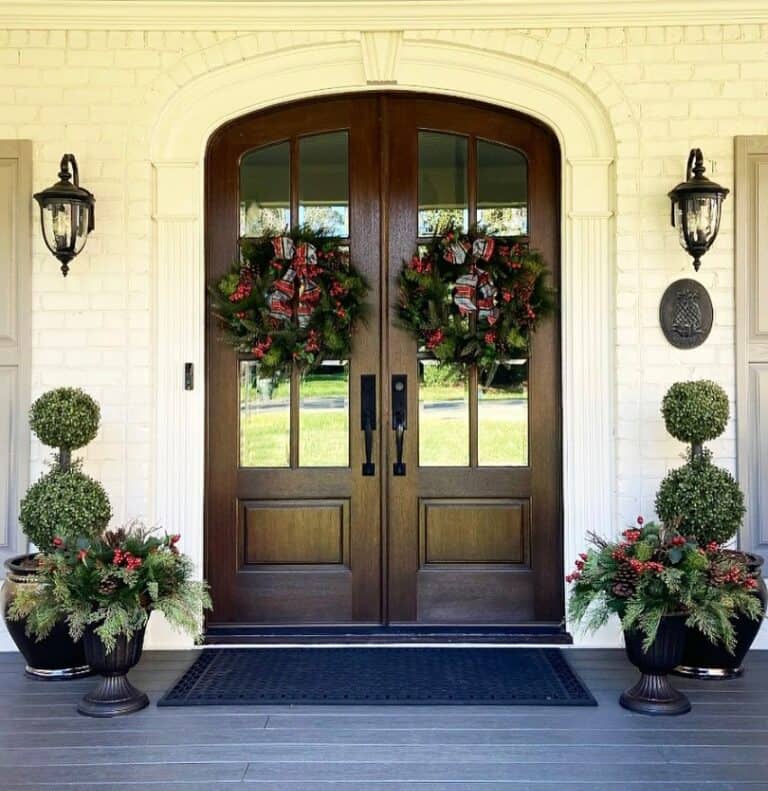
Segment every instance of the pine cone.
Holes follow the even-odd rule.
[[[101,583],[98,588],[99,592],[105,595],[111,595],[117,590],[118,584],[115,580],[107,578]]]
[[[618,568],[614,576],[615,583],[622,583],[634,587],[639,579],[637,572],[634,571],[630,565],[622,563]]]
[[[623,598],[629,598],[633,595],[634,591],[634,586],[621,582],[617,582],[612,588],[612,592],[617,596]]]

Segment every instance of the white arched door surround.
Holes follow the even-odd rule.
[[[548,124],[558,137],[563,158],[562,209],[562,330],[564,553],[566,565],[584,545],[586,532],[596,524],[611,525],[614,515],[614,235],[613,224],[615,143],[607,112],[594,93],[571,76],[522,58],[479,50],[460,44],[389,32],[345,35],[337,43],[305,44],[258,55],[200,74],[172,92],[160,112],[149,142],[154,173],[156,378],[154,516],[168,531],[182,533],[185,547],[202,570],[203,552],[204,434],[204,308],[203,186],[205,146],[213,131],[229,119],[272,105],[314,96],[385,88],[451,95],[490,103],[526,113]],[[184,364],[192,362],[198,375],[193,391],[184,390]]]

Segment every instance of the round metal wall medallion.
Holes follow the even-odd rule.
[[[710,297],[704,286],[694,279],[680,279],[669,285],[662,297],[659,310],[659,319],[662,330],[669,343],[678,348],[687,349],[694,348],[704,343],[710,333],[713,321],[713,309]]]

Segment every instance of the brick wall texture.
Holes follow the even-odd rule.
[[[280,34],[0,30],[0,139],[26,138],[34,141],[34,183],[37,190],[52,184],[62,152],[75,152],[83,183],[97,195],[96,230],[64,281],[35,228],[33,272],[33,395],[62,384],[83,386],[101,403],[104,421],[98,437],[85,451],[87,470],[107,485],[118,522],[133,516],[151,516],[153,381],[153,312],[162,309],[153,300],[151,189],[148,138],[159,109],[177,87],[205,71],[282,45]],[[516,51],[584,82],[606,106],[617,139],[616,302],[617,507],[622,520],[632,520],[637,513],[651,514],[654,492],[667,469],[680,463],[681,446],[666,435],[659,413],[660,398],[674,380],[704,377],[716,379],[734,396],[733,198],[727,199],[719,239],[704,259],[699,278],[711,292],[716,322],[707,344],[693,351],[676,351],[665,342],[657,324],[658,300],[668,283],[693,271],[669,223],[668,190],[682,179],[687,151],[695,145],[703,149],[711,177],[732,188],[734,134],[768,134],[768,26],[735,26],[533,30],[477,35],[478,47],[503,48],[514,39]],[[718,461],[732,468],[736,457],[733,420],[723,438],[712,444]],[[33,445],[33,476],[41,471],[46,449]]]

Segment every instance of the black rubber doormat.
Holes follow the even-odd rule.
[[[157,705],[162,706],[298,704],[441,705],[531,705],[596,706],[595,699],[571,668],[561,651],[555,648],[490,648],[442,647],[386,648],[374,647],[300,648],[207,648]]]

